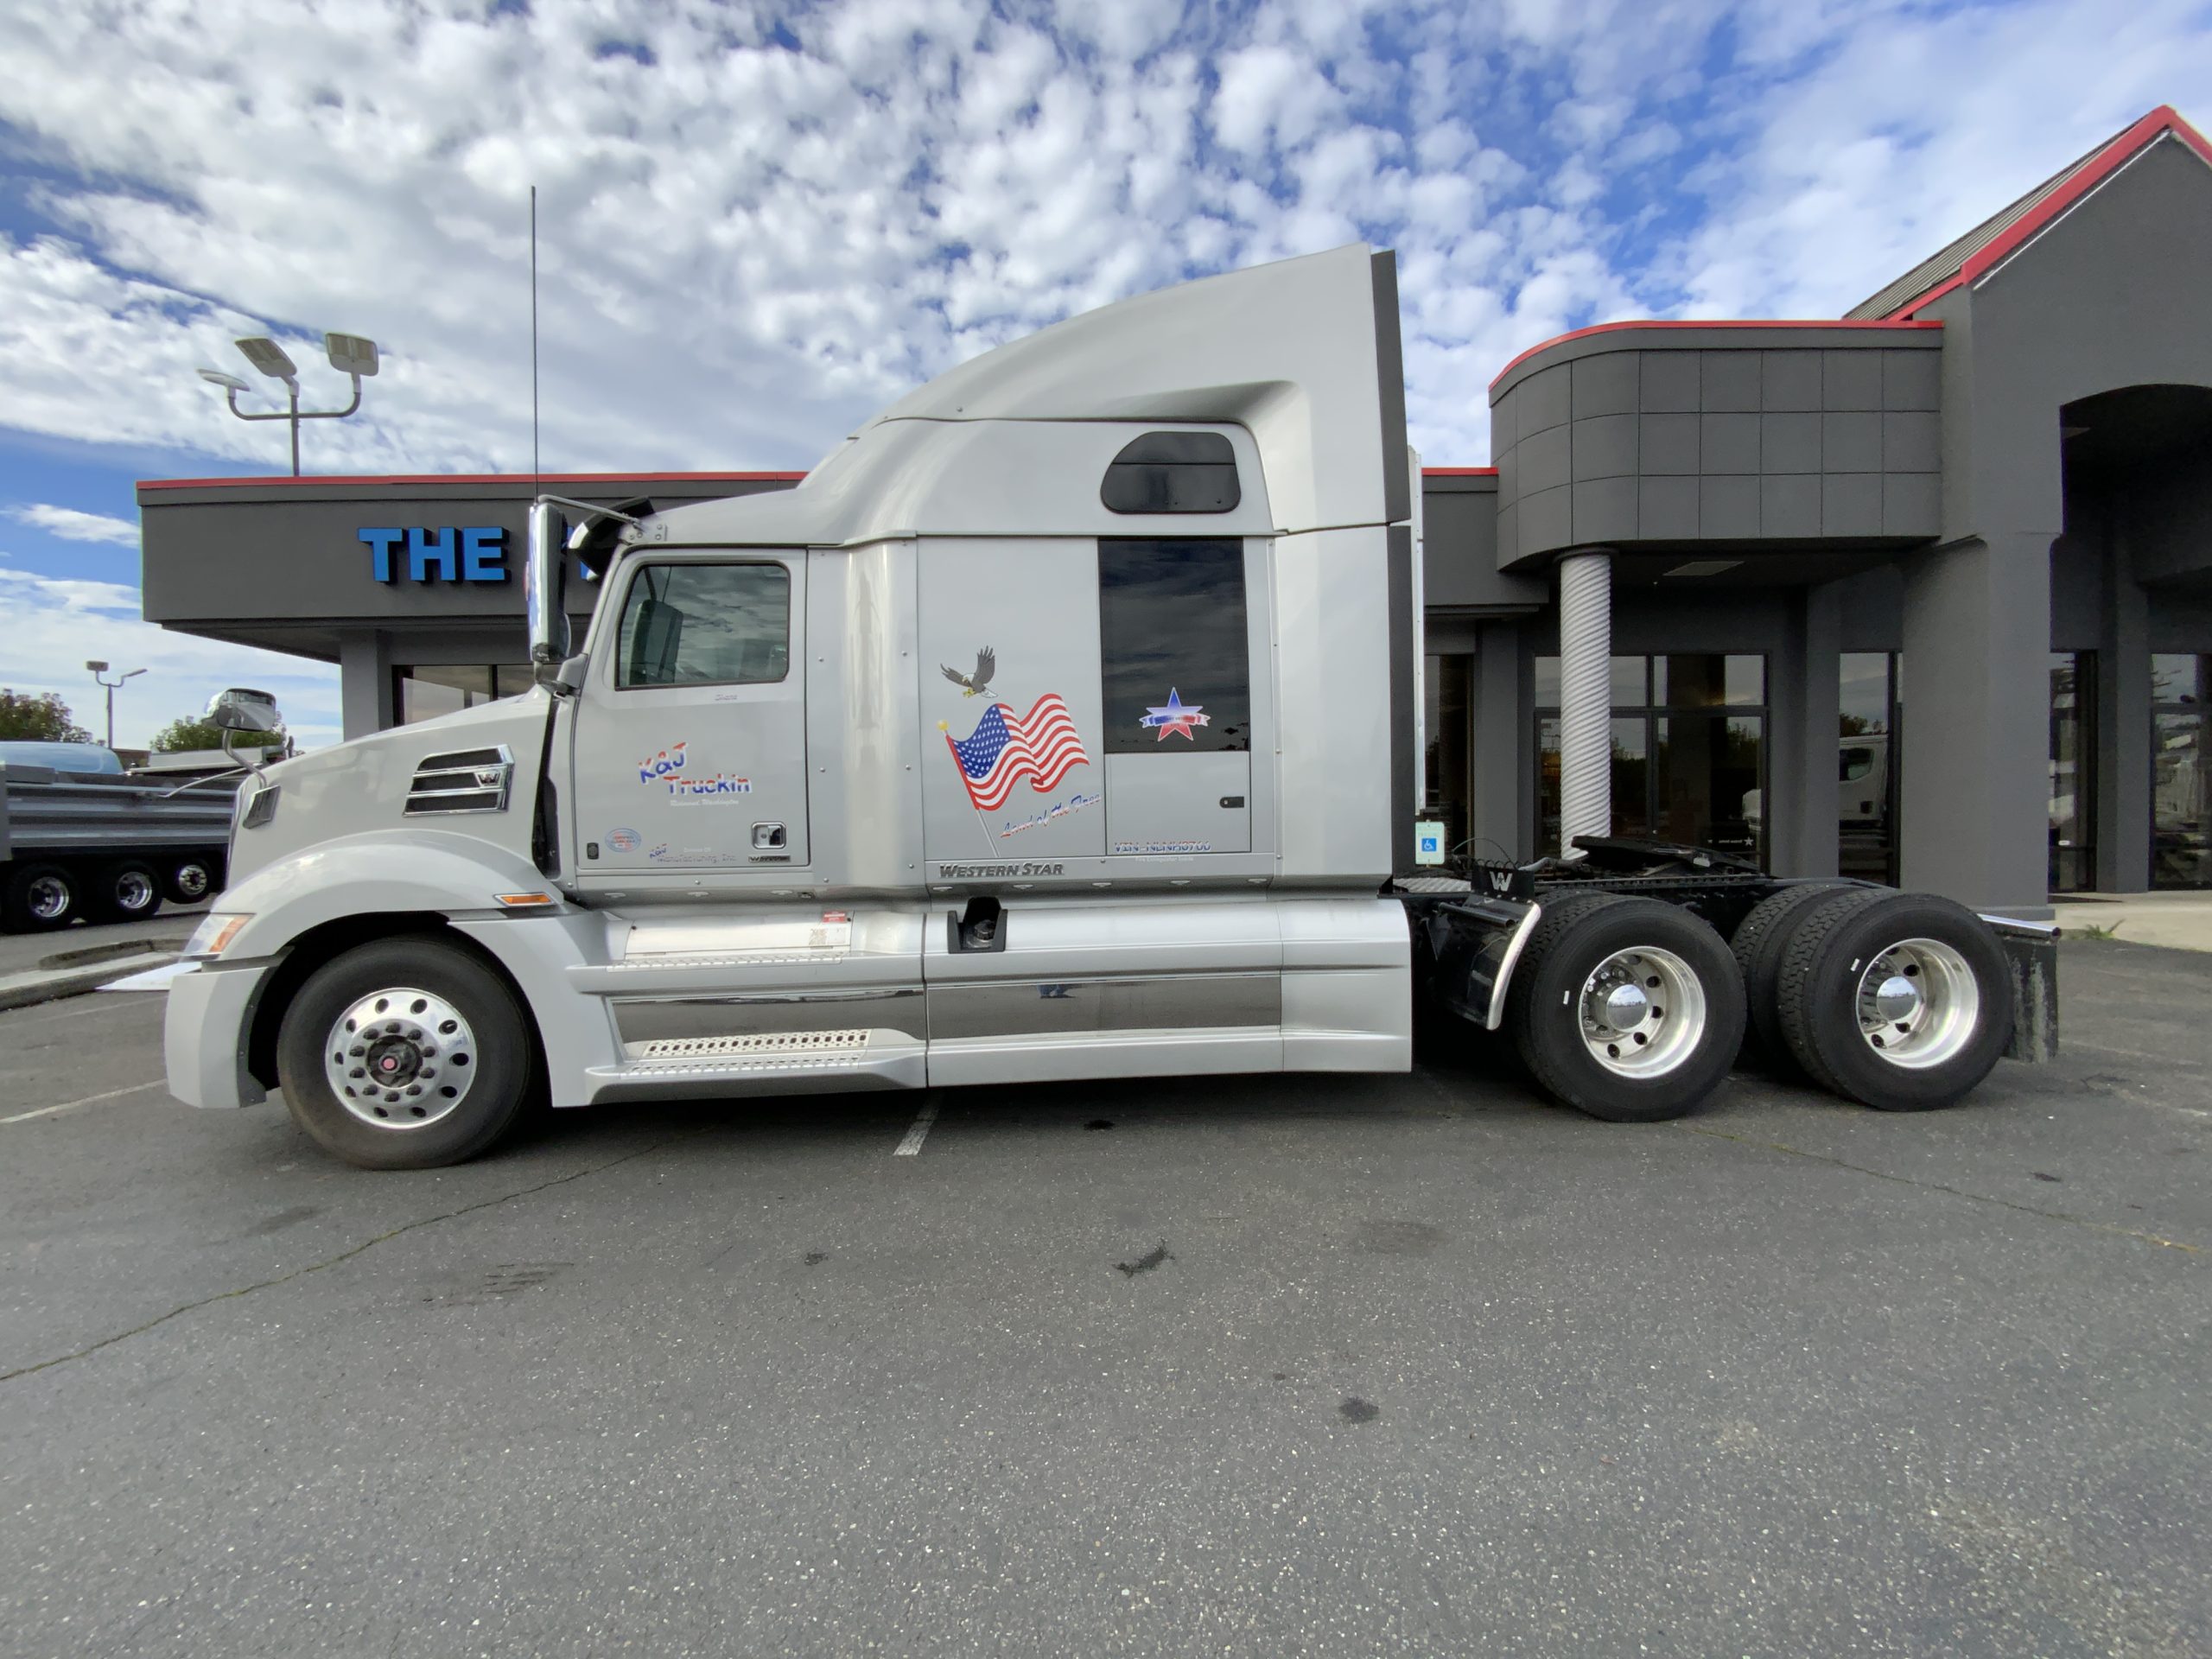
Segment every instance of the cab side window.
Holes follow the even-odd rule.
[[[1111,753],[1246,751],[1252,746],[1243,544],[1236,539],[1105,539],[1099,543],[1101,630],[1106,753]]]
[[[791,600],[790,572],[779,563],[648,564],[638,571],[628,589],[619,630],[616,684],[619,689],[690,685],[779,683],[788,674]]]

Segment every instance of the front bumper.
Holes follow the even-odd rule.
[[[268,1092],[247,1072],[246,1051],[254,1012],[272,964],[258,963],[232,966],[200,963],[171,981],[168,991],[163,1049],[168,1088],[176,1099],[198,1108],[237,1108],[265,1101]]]

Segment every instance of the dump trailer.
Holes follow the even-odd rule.
[[[126,774],[112,752],[93,748],[87,756],[68,753],[86,746],[36,745],[54,751],[54,764],[5,764],[0,775],[0,925],[13,932],[63,928],[82,917],[96,921],[137,920],[156,914],[164,902],[194,904],[221,889],[235,802],[228,780],[180,790],[177,782]]]
[[[1419,612],[1393,259],[1357,246],[1193,283],[1085,314],[960,365],[869,421],[791,491],[661,511],[535,504],[526,587],[534,690],[280,763],[245,785],[223,903],[201,925],[168,1001],[169,1086],[188,1103],[239,1107],[277,1090],[307,1132],[339,1157],[381,1168],[446,1164],[488,1147],[534,1098],[563,1108],[666,1099],[1197,1074],[1408,1070],[1419,1017],[1510,1037],[1558,1098],[1603,1119],[1654,1120],[1688,1111],[1724,1079],[1751,1027],[1774,1058],[1876,1107],[1934,1107],[1971,1090],[2009,1046],[2024,973],[1993,926],[1949,901],[1832,883],[1784,883],[1703,850],[1590,839],[1535,867],[1415,867]],[[601,589],[587,638],[569,640],[565,586],[589,574]],[[232,708],[218,721],[248,727],[271,711]]]

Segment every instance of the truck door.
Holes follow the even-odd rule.
[[[1251,849],[1252,719],[1244,543],[1239,539],[1108,539],[1097,543],[1109,854],[1169,855],[1245,853]]]
[[[690,878],[668,886],[696,887],[699,874],[803,866],[809,862],[804,654],[792,642],[804,635],[805,560],[802,552],[679,551],[631,564],[603,601],[615,622],[595,652],[574,721],[574,806],[582,881],[652,888],[638,878],[660,873]]]

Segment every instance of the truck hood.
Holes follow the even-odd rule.
[[[394,829],[411,823],[487,842],[526,859],[530,857],[544,733],[553,702],[550,693],[539,687],[519,696],[383,732],[283,761],[240,791],[242,801],[271,786],[279,791],[275,813],[260,827],[235,830],[228,873],[232,886],[296,850],[366,831]],[[478,786],[480,766],[487,779],[498,772],[505,787]],[[465,793],[431,797],[426,789],[457,787]],[[428,762],[454,769],[436,778]]]

